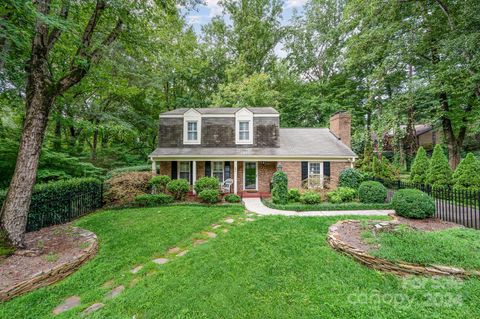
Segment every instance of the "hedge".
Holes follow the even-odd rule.
[[[365,180],[365,176],[363,173],[356,169],[352,168],[348,168],[343,170],[340,174],[339,179],[339,187],[350,187],[348,188],[358,189],[359,185]]]
[[[143,206],[147,207],[152,206],[163,205],[173,203],[173,196],[161,193],[157,194],[150,194],[140,195],[135,197],[135,202],[136,206]]]
[[[433,199],[425,193],[419,190],[415,189],[404,189],[396,191],[394,195],[391,203],[397,214],[404,217],[409,218],[422,219],[432,217],[435,213],[435,203]]]
[[[272,181],[272,199],[275,203],[280,204],[285,204],[287,203],[289,198],[288,191],[288,178],[286,173],[282,171],[278,171],[273,174]]]
[[[312,205],[307,204],[295,203],[288,204],[284,205],[276,204],[269,200],[263,200],[263,203],[268,207],[274,209],[296,211],[322,211],[345,210],[373,210],[388,209],[392,209],[392,205],[387,203],[380,204],[376,203],[360,203],[356,202],[335,204],[331,203],[324,203]]]
[[[365,203],[384,203],[386,199],[387,195],[387,188],[380,183],[376,181],[367,181],[361,183],[358,192],[360,202]]]
[[[52,225],[64,223],[83,215],[102,206],[102,196],[103,190],[101,181],[94,178],[71,178],[73,179],[52,182],[44,184],[39,184],[34,187],[27,222],[27,231],[33,231]],[[6,190],[0,192],[0,206],[2,206],[6,196]]]

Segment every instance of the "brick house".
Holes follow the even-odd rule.
[[[268,196],[270,192],[270,182],[275,171],[282,170],[288,174],[289,188],[311,188],[336,187],[339,175],[343,169],[352,167],[357,155],[350,149],[351,135],[351,118],[348,113],[340,112],[333,115],[330,120],[330,128],[280,128],[280,115],[274,108],[269,107],[259,108],[250,108],[218,108],[178,109],[160,114],[159,135],[158,147],[149,155],[152,162],[152,172],[156,174],[167,175],[174,179],[185,178],[193,185],[196,180],[204,176],[216,176],[221,182],[230,178],[234,180],[230,192],[244,196]]]

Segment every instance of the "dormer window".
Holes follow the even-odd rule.
[[[191,109],[184,114],[184,121],[183,140],[184,144],[201,144],[201,114],[193,109]]]
[[[253,144],[253,114],[249,109],[243,108],[235,113],[236,123],[236,144]]]

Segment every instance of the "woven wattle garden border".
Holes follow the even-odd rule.
[[[461,268],[439,265],[424,266],[417,264],[410,263],[399,261],[395,262],[373,256],[364,250],[358,249],[341,240],[338,231],[339,225],[347,223],[359,223],[359,221],[351,220],[343,220],[329,227],[327,238],[327,241],[332,248],[345,254],[352,257],[359,262],[369,267],[383,272],[392,273],[401,276],[412,275],[435,276],[452,276],[462,278],[474,276],[480,276],[480,271],[468,271]]]
[[[82,253],[68,262],[58,265],[50,270],[37,273],[30,278],[14,285],[0,290],[0,302],[6,301],[18,296],[36,289],[50,285],[61,280],[71,274],[83,264],[94,256],[98,250],[98,245],[97,236],[92,232],[80,228],[74,227],[81,237],[85,238],[85,242],[89,245],[84,249],[82,249]]]

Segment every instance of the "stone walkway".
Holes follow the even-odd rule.
[[[266,206],[262,203],[260,198],[243,198],[243,200],[245,207],[248,211],[254,212],[260,215],[271,215],[294,216],[335,216],[350,215],[373,216],[386,215],[394,213],[394,210],[353,210],[331,211],[303,211],[301,212],[273,209]]]

